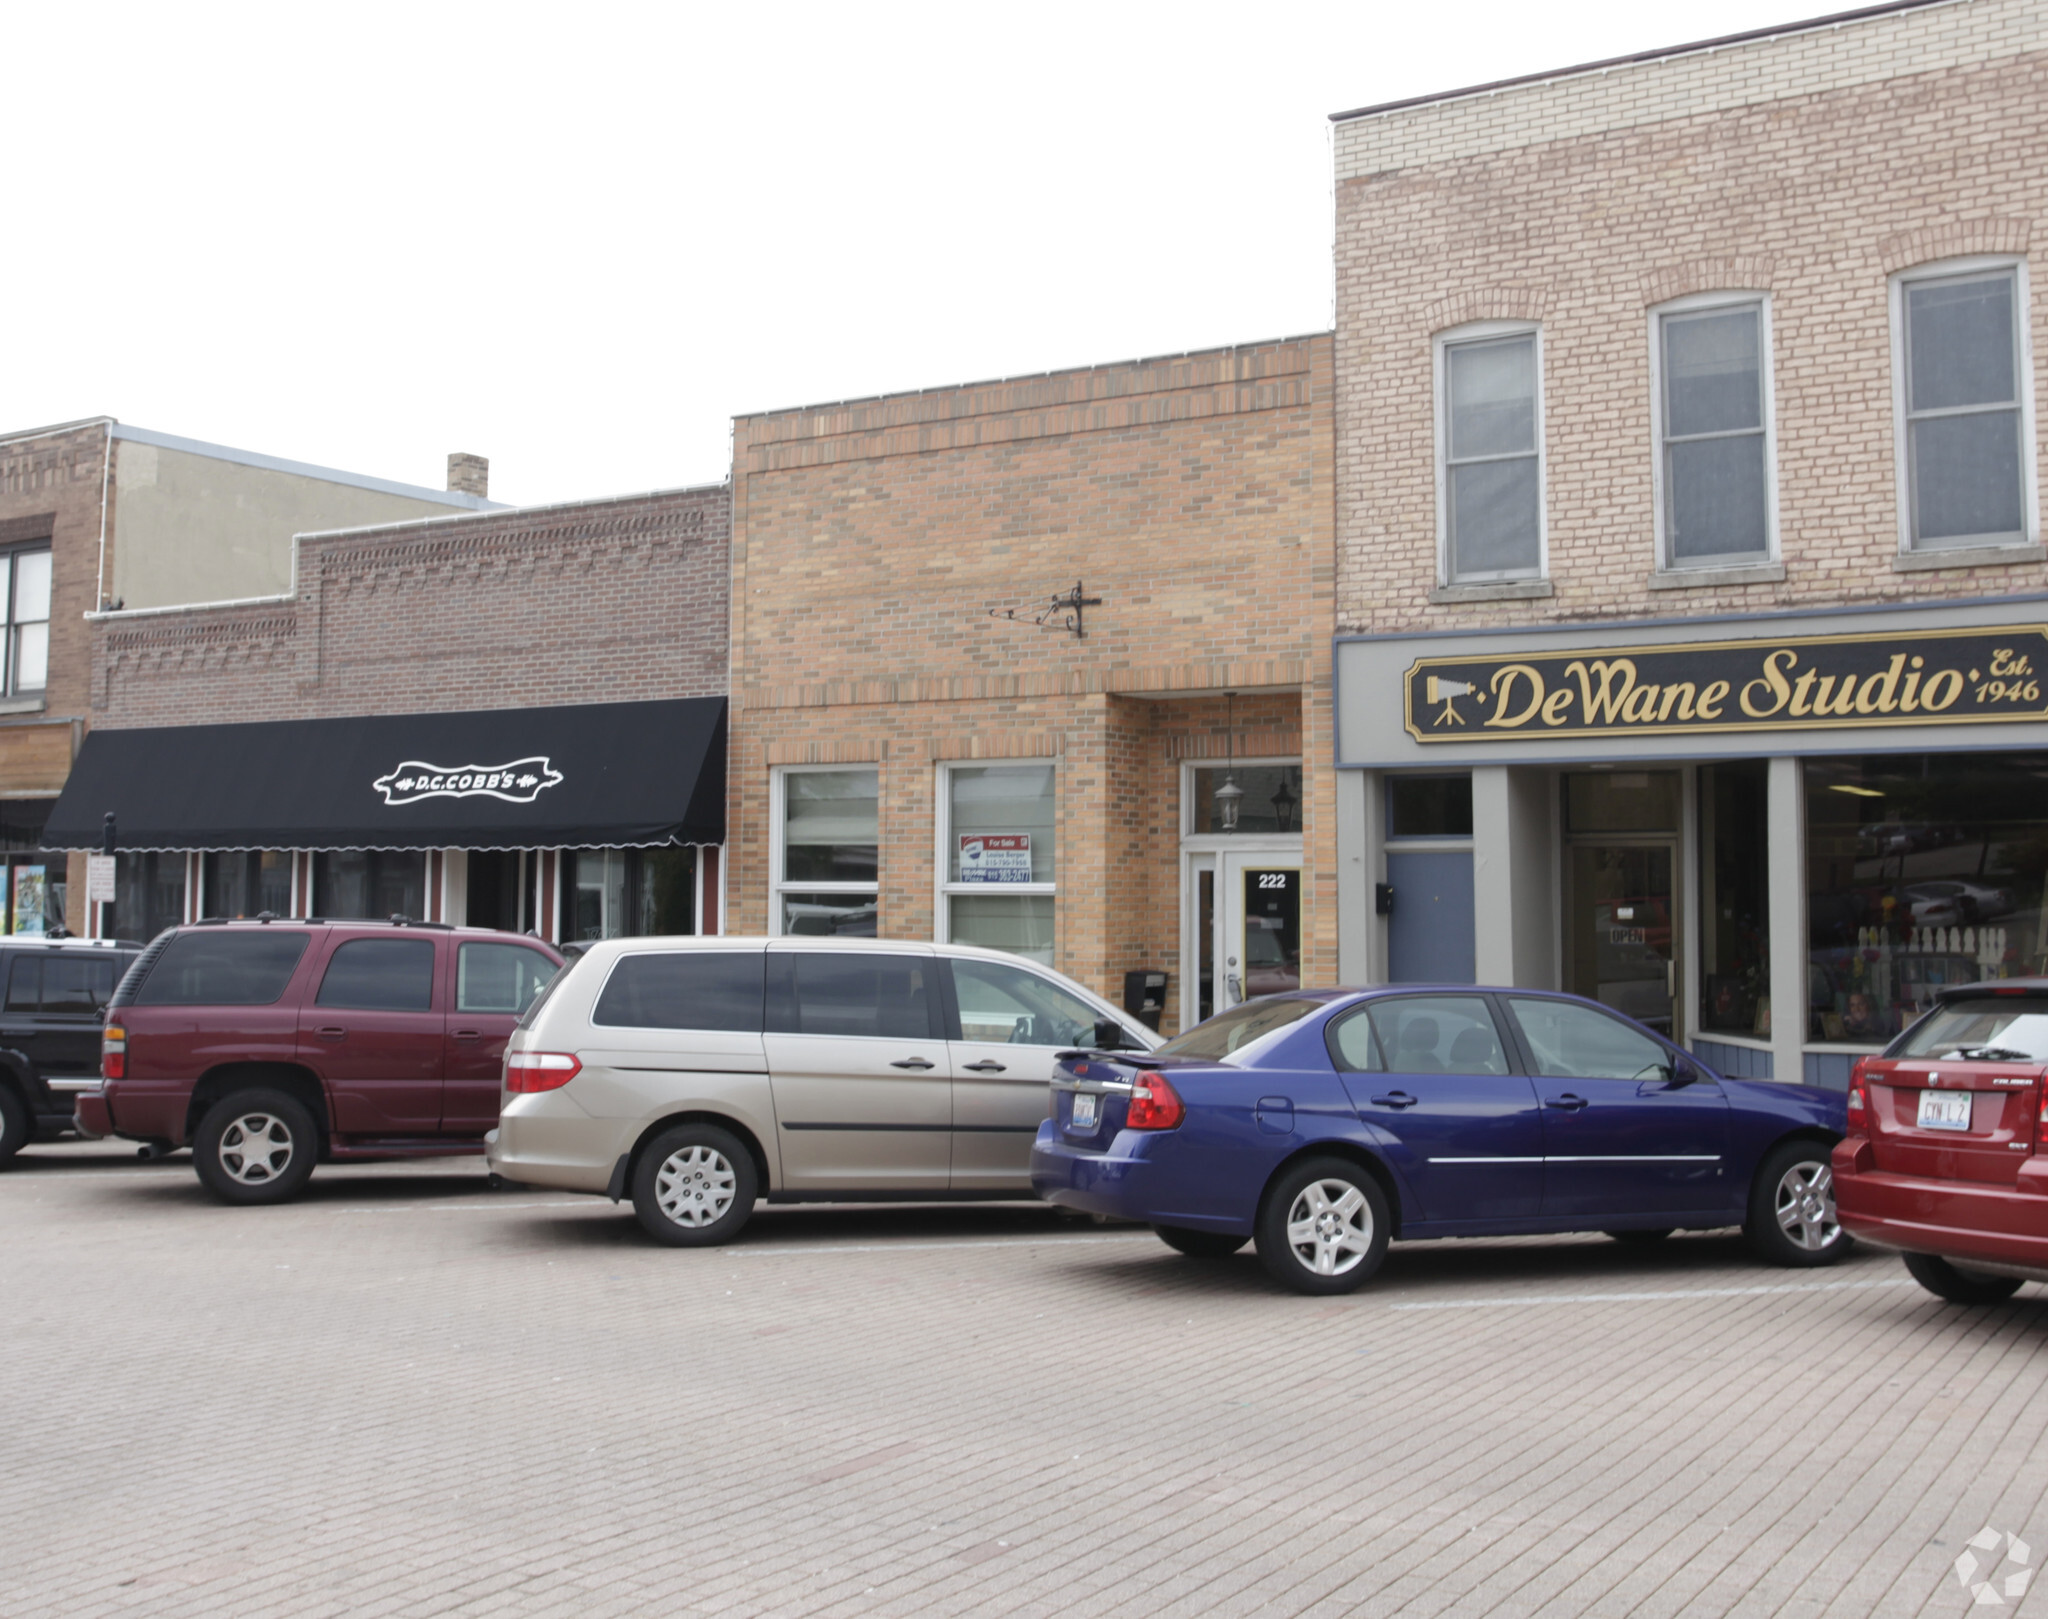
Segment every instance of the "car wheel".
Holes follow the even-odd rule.
[[[10,1160],[30,1138],[33,1122],[26,1104],[8,1083],[0,1083],[0,1164]]]
[[[1647,1247],[1663,1242],[1673,1234],[1673,1229],[1649,1229],[1645,1230],[1618,1230],[1605,1233],[1609,1238],[1625,1245]]]
[[[2009,1299],[2021,1284],[2019,1279],[1971,1270],[1933,1255],[1905,1254],[1904,1261],[1909,1273],[1926,1289],[1950,1303],[1977,1306],[1996,1304]]]
[[[258,1089],[236,1093],[215,1104],[202,1118],[193,1142],[194,1167],[202,1184],[223,1201],[238,1205],[279,1204],[299,1194],[314,1171],[317,1149],[317,1129],[310,1111],[293,1097],[278,1091]]]
[[[1223,1259],[1235,1254],[1249,1240],[1242,1236],[1183,1228],[1155,1225],[1153,1229],[1163,1242],[1181,1254],[1198,1259]]]
[[[729,1241],[749,1220],[758,1195],[758,1178],[752,1156],[732,1134],[714,1126],[688,1124],[664,1132],[643,1150],[633,1174],[633,1203],[642,1227],[660,1242],[677,1246],[707,1246]]]
[[[1765,1155],[1752,1184],[1745,1234],[1760,1256],[1781,1266],[1810,1267],[1833,1263],[1849,1250],[1852,1240],[1839,1224],[1827,1147],[1812,1141],[1786,1142]]]
[[[1352,1161],[1322,1157],[1297,1164],[1270,1186],[1256,1224],[1256,1242],[1260,1259],[1270,1274],[1284,1285],[1303,1294],[1348,1293],[1365,1282],[1380,1268],[1391,1233],[1386,1201],[1375,1179]]]

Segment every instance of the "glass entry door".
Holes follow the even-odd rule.
[[[1245,1000],[1301,987],[1301,867],[1298,857],[1232,852],[1219,855],[1217,880],[1219,892],[1215,1010],[1222,1011]]]
[[[1676,1018],[1678,971],[1676,951],[1681,934],[1676,913],[1676,840],[1632,840],[1624,842],[1575,842],[1567,847],[1566,990],[1603,1003],[1676,1041],[1683,1037]]]

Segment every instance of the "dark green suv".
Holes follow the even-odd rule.
[[[120,979],[143,946],[129,941],[95,941],[15,935],[0,938],[0,1164],[5,1162],[31,1140],[52,1138],[72,1129],[75,1093],[98,1085],[103,1012]]]

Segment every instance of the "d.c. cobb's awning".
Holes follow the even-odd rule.
[[[43,835],[45,848],[98,849],[105,813],[113,812],[122,850],[527,848],[723,842],[725,817],[726,699],[719,697],[471,712],[93,731],[86,738]]]

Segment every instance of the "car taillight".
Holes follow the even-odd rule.
[[[125,1077],[126,1036],[124,1029],[116,1026],[108,1026],[103,1032],[101,1073],[105,1079],[118,1080]]]
[[[528,1051],[507,1054],[505,1065],[505,1089],[513,1093],[531,1093],[556,1089],[569,1083],[581,1070],[580,1061],[572,1055]]]
[[[1846,1100],[1846,1120],[1848,1133],[1852,1135],[1867,1136],[1869,1132],[1869,1116],[1867,1098],[1864,1082],[1860,1074],[1852,1077]]]
[[[1177,1127],[1184,1117],[1184,1105],[1164,1076],[1158,1073],[1141,1071],[1136,1077],[1125,1121],[1127,1129],[1162,1130]]]

